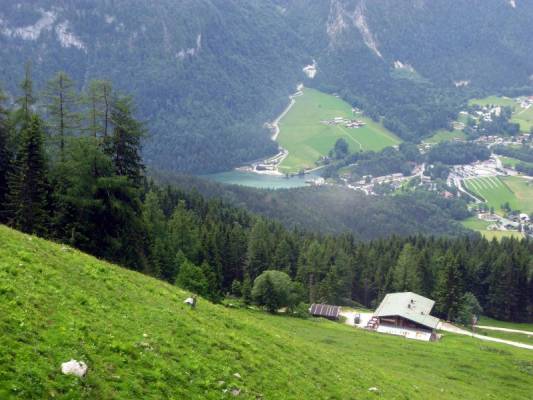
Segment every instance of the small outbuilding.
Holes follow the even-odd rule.
[[[312,304],[309,310],[311,315],[317,317],[321,317],[334,320],[338,320],[341,311],[341,307],[339,306],[323,304]]]
[[[375,312],[367,327],[379,332],[403,336],[407,338],[429,341],[436,339],[436,330],[439,323],[439,319],[430,315],[435,302],[432,300],[412,292],[395,293],[387,294]]]

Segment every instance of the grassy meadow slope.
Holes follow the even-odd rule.
[[[367,151],[371,150],[378,151],[388,146],[392,146],[400,143],[399,139],[381,124],[359,114],[354,115],[350,104],[334,96],[307,87],[301,96],[296,97],[296,101],[294,105],[284,118],[280,122],[280,132],[278,140],[281,146],[289,151],[289,155],[282,163],[279,169],[283,172],[297,172],[301,169],[314,167],[317,160],[322,156],[326,156],[339,138],[344,138],[350,147],[350,151]],[[324,125],[321,121],[334,119],[336,116],[351,119],[359,119],[365,122],[366,126],[356,129],[350,129],[340,125],[332,126]]]
[[[526,399],[533,390],[533,352],[482,342],[466,337],[447,335],[438,344],[422,343],[355,330],[347,326],[322,320],[305,320],[269,315],[258,311],[227,308],[211,304],[201,299],[196,310],[189,310],[182,302],[188,294],[180,289],[145,276],[106,263],[67,247],[28,236],[0,226],[0,382],[0,398],[137,399],[216,399],[233,398],[232,390],[240,390],[239,399],[362,399],[379,397],[389,399]],[[90,368],[84,379],[61,375],[60,364],[72,358],[85,361]],[[377,387],[379,392],[369,392],[369,387]]]

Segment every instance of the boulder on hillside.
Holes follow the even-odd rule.
[[[70,361],[62,363],[61,366],[61,370],[63,374],[68,375],[74,375],[79,377],[83,377],[86,375],[88,368],[86,364],[82,361],[79,361],[72,359]]]

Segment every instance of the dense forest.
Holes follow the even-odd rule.
[[[35,81],[39,88],[56,70],[64,70],[76,80],[79,89],[87,90],[90,80],[100,77],[113,81],[115,88],[132,94],[140,105],[135,116],[150,123],[151,133],[144,141],[143,158],[149,166],[173,171],[204,173],[222,170],[275,153],[277,148],[263,124],[274,119],[288,103],[288,96],[301,83],[340,96],[408,141],[415,142],[441,128],[448,128],[469,98],[498,93],[510,95],[531,93],[532,56],[527,28],[533,16],[533,4],[520,1],[515,9],[506,0],[434,0],[376,1],[356,0],[249,0],[147,1],[62,1],[59,7],[49,0],[30,0],[23,2],[3,2],[0,12],[0,70],[10,102],[16,97],[16,84],[21,78],[20,65],[30,58],[36,64]],[[317,76],[312,80],[307,78],[301,69],[314,60],[317,66]],[[494,37],[495,25],[501,34]]]
[[[115,92],[109,82],[94,81],[87,92],[82,94],[83,103],[75,102],[74,84],[66,74],[59,73],[49,81],[42,99],[34,93],[30,70],[26,68],[26,76],[21,86],[22,92],[13,108],[2,108],[0,114],[0,183],[1,221],[20,230],[69,244],[92,254],[178,285],[215,301],[230,293],[249,301],[259,284],[257,278],[269,289],[273,282],[262,273],[271,270],[281,271],[294,282],[293,303],[324,301],[337,304],[374,306],[387,292],[410,290],[435,298],[437,315],[453,320],[458,318],[465,304],[475,299],[489,316],[520,322],[531,318],[533,303],[533,245],[531,241],[511,239],[489,242],[477,236],[471,238],[395,237],[367,242],[356,241],[352,234],[320,235],[297,229],[288,230],[281,223],[263,218],[215,199],[207,200],[199,194],[154,184],[147,180],[141,158],[141,138],[146,132],[142,124],[134,118],[131,98]],[[271,274],[275,282],[281,275]]]
[[[323,187],[305,187],[287,190],[260,190],[234,185],[225,185],[191,176],[151,172],[151,176],[160,184],[177,186],[189,191],[195,191],[210,199],[223,199],[226,203],[272,219],[280,220],[285,227],[328,234],[351,233],[355,239],[364,241],[387,237],[391,235],[408,236],[412,235],[459,236],[474,234],[458,222],[470,216],[465,200],[458,199],[447,199],[437,193],[424,190],[401,192],[391,196],[367,196],[347,188],[331,185]]]

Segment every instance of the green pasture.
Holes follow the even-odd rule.
[[[341,99],[310,88],[305,88],[302,95],[297,97],[294,105],[284,118],[280,122],[280,133],[278,137],[278,143],[290,153],[280,166],[282,172],[296,172],[302,169],[315,168],[315,162],[322,156],[327,155],[339,138],[343,138],[348,142],[351,151],[370,150],[378,151],[386,147],[399,144],[400,140],[380,123],[375,122],[361,114],[353,114],[351,106]],[[324,125],[321,121],[334,119],[336,117],[350,118],[363,120],[367,125],[357,129],[350,129],[339,125],[335,126]]]
[[[189,293],[177,287],[93,258],[67,246],[52,243],[0,227],[0,399],[197,399],[208,400],[231,399],[319,399],[340,400],[349,399],[521,400],[530,398],[533,391],[533,351],[448,333],[438,342],[429,343],[370,332],[322,319],[303,319],[269,314],[260,310],[228,305],[214,305],[201,297],[195,310],[182,303]],[[61,374],[61,363],[72,358],[86,362],[89,368],[87,376],[82,379]]]
[[[424,140],[425,143],[432,144],[437,144],[446,141],[451,141],[455,139],[464,139],[467,137],[463,131],[459,130],[448,131],[443,129],[444,130],[439,130],[432,136]]]
[[[533,183],[521,177],[485,177],[481,178],[467,179],[464,182],[468,190],[487,202],[490,207],[494,207],[495,210],[501,210],[501,205],[508,201],[512,209],[528,213],[533,212]]]
[[[523,237],[523,235],[516,231],[495,231],[487,229],[491,223],[483,220],[481,220],[476,217],[472,217],[462,221],[463,226],[478,232],[484,237],[488,240],[496,239],[500,240],[503,238],[507,238],[514,237],[519,239]]]

